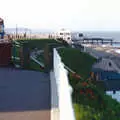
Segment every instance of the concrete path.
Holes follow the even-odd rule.
[[[20,70],[18,70],[10,68],[0,68],[0,120],[50,120],[51,99],[50,96],[50,84],[49,75],[47,74],[42,73],[34,71]]]

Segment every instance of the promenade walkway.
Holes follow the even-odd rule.
[[[50,79],[48,74],[38,72],[34,71],[21,70],[17,70],[13,68],[0,68],[0,120],[50,120],[50,113],[51,105],[50,85]]]

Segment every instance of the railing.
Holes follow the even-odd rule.
[[[15,66],[16,67],[20,68],[21,67],[21,63],[20,52],[21,46],[19,42],[15,41],[12,43],[12,60]]]
[[[57,90],[58,104],[59,114],[59,118],[57,119],[62,120],[75,120],[75,118],[72,102],[72,89],[70,85],[69,86],[68,72],[65,68],[65,65],[62,63],[61,58],[58,53],[55,47],[54,49],[54,62],[53,69],[54,81],[52,82],[56,82]],[[57,96],[54,96],[54,94],[53,93],[53,97],[52,95],[53,99]]]

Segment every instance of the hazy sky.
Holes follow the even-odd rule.
[[[0,0],[0,17],[2,17],[5,21],[5,27],[15,27],[17,23],[18,27],[27,27],[33,29],[33,28],[40,29],[52,29],[54,30],[63,28],[67,28],[73,30],[120,30],[120,0]]]

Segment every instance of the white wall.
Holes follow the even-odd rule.
[[[63,29],[59,31],[56,33],[56,38],[64,38],[62,39],[69,43],[71,43],[71,34],[72,33],[68,30]],[[63,35],[60,34],[61,32],[62,34]],[[70,39],[68,39],[69,37]]]
[[[56,94],[52,94],[52,98],[55,99],[57,96],[58,98],[58,102],[59,116],[59,120],[75,120],[74,109],[73,111],[72,100],[71,96],[72,94],[72,89],[70,85],[69,84],[68,73],[66,69],[64,68],[64,64],[63,64],[59,55],[56,49],[54,47],[54,66],[53,71],[55,80],[54,78],[54,82],[56,82],[57,90],[57,94],[58,95],[54,96]]]

